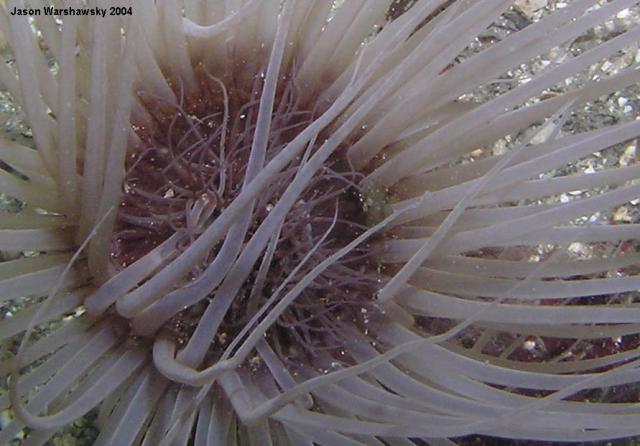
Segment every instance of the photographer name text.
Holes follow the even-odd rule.
[[[17,16],[93,16],[104,17],[108,15],[132,15],[132,7],[115,7],[103,8],[97,7],[77,8],[73,7],[57,8],[53,6],[45,6],[41,8],[28,7],[22,8],[15,7],[10,11],[10,15]]]

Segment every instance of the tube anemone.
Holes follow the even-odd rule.
[[[572,131],[566,121],[601,98],[634,87],[640,79],[637,61],[609,73],[584,74],[640,39],[639,26],[544,66],[528,82],[513,82],[501,93],[479,102],[473,92],[499,81],[506,72],[553,50],[566,49],[591,29],[638,6],[636,0],[577,0],[492,44],[475,49],[468,45],[512,6],[509,0],[326,1],[298,0],[146,0],[118,2],[123,15],[109,16],[111,2],[63,1],[64,8],[106,10],[107,16],[10,14],[24,3],[10,0],[0,8],[0,32],[11,57],[0,65],[0,82],[24,113],[34,138],[31,147],[0,138],[0,191],[19,202],[19,211],[0,213],[0,250],[19,254],[0,264],[0,300],[18,311],[0,320],[4,359],[0,371],[6,385],[0,409],[10,409],[14,418],[0,430],[0,445],[25,434],[25,444],[40,444],[93,409],[98,407],[98,445],[245,445],[454,444],[450,439],[472,434],[541,441],[590,441],[640,435],[637,392],[624,392],[639,382],[639,227],[631,216],[624,225],[610,216],[638,200],[640,169],[632,163],[581,170],[581,161],[617,153],[640,136],[638,116],[583,131]],[[570,89],[556,87],[580,77]]]

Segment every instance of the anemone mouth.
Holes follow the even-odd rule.
[[[111,245],[111,278],[164,243],[175,246],[175,256],[187,249],[242,191],[250,159],[266,70],[259,70],[240,87],[233,84],[242,74],[246,79],[245,66],[218,79],[199,62],[194,64],[195,86],[187,90],[180,77],[167,82],[180,102],[172,102],[141,89],[137,92],[142,108],[134,128],[139,141],[128,149],[122,197],[118,208]],[[369,220],[362,183],[365,175],[354,170],[347,159],[348,145],[344,145],[333,152],[308,183],[298,191],[296,201],[269,240],[269,248],[240,285],[212,345],[206,355],[208,364],[219,358],[225,348],[273,294],[285,294],[321,262],[346,246],[365,231]],[[299,361],[313,362],[319,351],[338,351],[345,362],[353,362],[344,351],[345,338],[352,329],[363,331],[369,320],[376,317],[374,306],[375,294],[383,280],[382,267],[376,260],[371,240],[351,250],[312,281],[266,334],[269,343],[283,362],[292,365]],[[285,75],[278,81],[263,162],[267,164],[322,113],[319,106],[310,107],[301,103],[293,75]],[[172,337],[177,345],[184,345],[192,336],[201,316],[215,299],[215,286],[197,306],[182,309],[183,305],[167,310],[151,311],[133,323],[135,332],[151,336],[159,330]],[[316,153],[322,143],[311,141],[304,152],[290,161],[255,199],[241,245],[248,243],[308,159]],[[173,283],[171,291],[189,287],[190,282],[199,281],[223,248],[221,240],[189,271],[182,282]],[[325,140],[321,132],[316,139]]]

